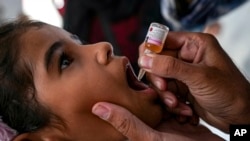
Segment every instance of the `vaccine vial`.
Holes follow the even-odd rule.
[[[167,26],[154,22],[152,23],[151,23],[146,36],[145,41],[145,45],[146,49],[150,50],[150,51],[155,53],[159,53],[161,52],[165,41],[168,33],[169,32],[169,28]]]
[[[169,28],[166,26],[158,23],[152,22],[154,23],[151,23],[146,36],[145,41],[145,49],[144,53],[160,53],[162,51],[167,35],[169,31]],[[145,74],[145,70],[141,69],[140,70],[138,76],[138,80],[141,80]]]

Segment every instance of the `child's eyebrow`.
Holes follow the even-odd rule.
[[[88,42],[86,42],[86,41],[79,38],[76,34],[73,34],[69,36],[74,40],[79,41],[80,41],[82,45],[83,44],[84,46],[84,44],[88,44]]]
[[[46,52],[45,55],[45,62],[44,60],[46,69],[47,71],[51,62],[51,60],[53,57],[55,53],[55,51],[62,47],[63,43],[62,45],[62,42],[58,41],[54,43],[53,43]]]

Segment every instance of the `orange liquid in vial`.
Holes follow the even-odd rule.
[[[163,45],[161,45],[161,46],[150,43],[147,43],[146,41],[145,46],[146,48],[155,53],[160,53],[162,51]]]

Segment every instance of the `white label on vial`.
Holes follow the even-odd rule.
[[[145,42],[146,40],[146,42],[160,46],[161,46],[163,41],[164,41],[166,35],[166,31],[163,29],[157,27],[153,27],[151,26],[148,31],[146,38]]]

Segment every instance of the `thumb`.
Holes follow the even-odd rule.
[[[179,80],[183,82],[186,82],[192,80],[194,75],[198,75],[196,74],[199,73],[199,68],[189,63],[175,58],[171,56],[162,55],[156,54],[146,54],[140,57],[138,62],[141,68],[142,68],[146,71],[161,77],[168,78],[174,78]]]
[[[92,109],[93,114],[94,114],[107,121],[108,122],[121,133],[125,136],[131,141],[160,141],[160,137],[159,132],[156,131],[149,127],[140,120],[126,109],[117,105],[105,102],[100,102],[96,104],[95,104]]]

